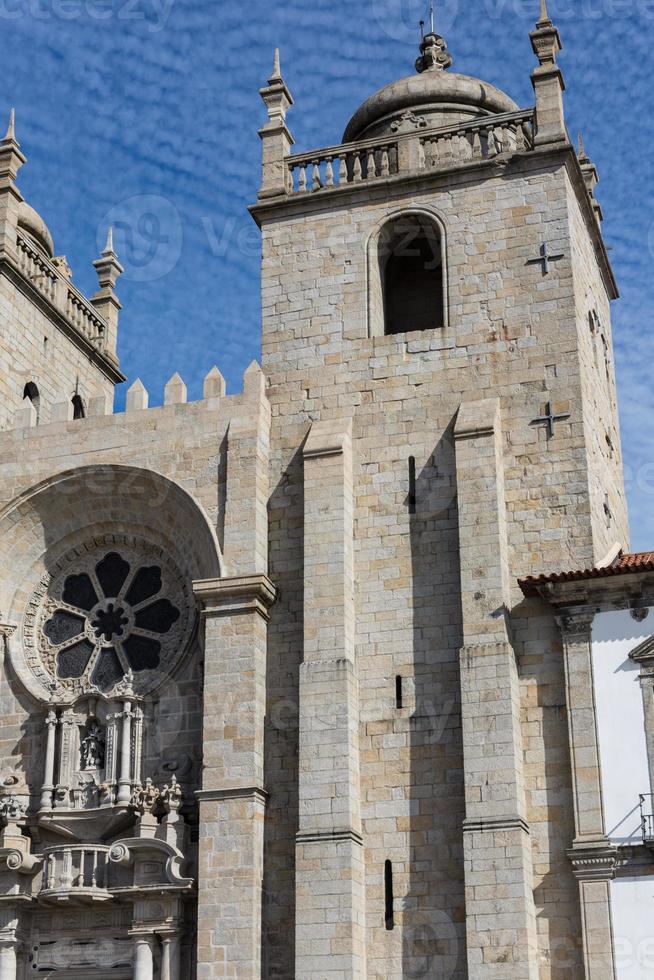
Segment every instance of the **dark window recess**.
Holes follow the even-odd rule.
[[[381,279],[384,310],[384,332],[389,335],[414,331],[438,329],[444,327],[444,289],[441,235],[437,226],[426,217],[407,215],[397,219],[386,226],[379,242],[379,266]]]
[[[31,401],[38,410],[40,402],[40,395],[38,387],[35,382],[29,382],[24,386],[23,398]]]
[[[124,676],[124,672],[116,652],[111,648],[102,651],[96,663],[91,676],[91,682],[100,690],[104,692],[110,691],[115,685]]]
[[[106,598],[114,598],[118,596],[130,570],[130,565],[118,553],[108,553],[96,567],[96,573],[104,594]]]
[[[136,614],[135,623],[136,627],[142,629],[152,632],[163,634],[167,633],[173,624],[176,623],[180,616],[180,612],[172,604],[168,599],[161,599],[142,609]]]
[[[46,622],[43,628],[43,632],[53,645],[59,645],[83,633],[84,629],[84,619],[64,610],[56,610],[51,619]]]
[[[149,669],[153,669],[159,666],[161,645],[159,641],[150,638],[132,634],[122,645],[124,651],[128,659],[131,669],[136,672]]]
[[[126,601],[132,606],[138,605],[146,599],[154,597],[161,590],[162,584],[161,569],[155,566],[140,568],[130,586],[125,597]]]
[[[85,639],[63,650],[58,654],[57,661],[57,668],[59,677],[63,679],[68,678],[78,678],[83,675],[93,653],[95,648],[88,640]]]
[[[411,456],[409,459],[409,482],[408,505],[410,514],[416,514],[416,462],[415,457]]]
[[[403,679],[401,675],[397,675],[395,682],[395,689],[396,709],[403,709]]]
[[[75,394],[72,399],[73,411],[73,419],[75,420],[84,419],[86,415],[84,404],[82,398],[79,394]]]
[[[65,580],[62,598],[64,602],[83,610],[89,611],[97,604],[98,600],[95,590],[90,578],[86,573],[81,573],[83,574],[70,576]]]
[[[393,875],[392,862],[386,859],[384,871],[385,907],[385,926],[386,930],[390,931],[394,929],[394,911],[393,882]]]

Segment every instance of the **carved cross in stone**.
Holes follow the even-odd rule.
[[[550,262],[564,258],[564,253],[552,254],[549,251],[549,247],[547,241],[541,245],[539,257],[527,260],[527,264],[532,264],[541,263],[543,276],[549,275],[550,270]]]
[[[555,423],[567,420],[572,416],[568,413],[555,414],[552,410],[551,402],[547,402],[546,411],[545,415],[534,420],[529,424],[534,425],[545,425],[547,428],[547,436],[548,440],[555,435]]]

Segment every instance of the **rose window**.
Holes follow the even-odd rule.
[[[76,692],[93,688],[107,694],[130,673],[137,689],[156,686],[184,651],[194,620],[194,606],[190,589],[175,564],[161,548],[126,535],[121,547],[120,536],[112,536],[110,548],[88,549],[66,556],[57,573],[48,579],[46,596],[37,591],[33,599],[37,629],[26,637],[28,646],[33,636],[40,654],[36,672],[48,687],[72,688]]]

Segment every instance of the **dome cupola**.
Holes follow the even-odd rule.
[[[387,85],[368,98],[352,117],[344,133],[343,142],[347,143],[416,129],[454,126],[474,118],[518,110],[517,104],[503,92],[494,86],[479,79],[447,71],[454,62],[443,37],[433,31],[422,37],[419,57],[416,63],[416,73]]]

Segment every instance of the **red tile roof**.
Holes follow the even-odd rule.
[[[534,596],[539,594],[539,587],[543,585],[611,577],[630,573],[654,571],[654,551],[620,555],[610,566],[547,574],[536,577],[531,576],[518,582],[525,596]]]

